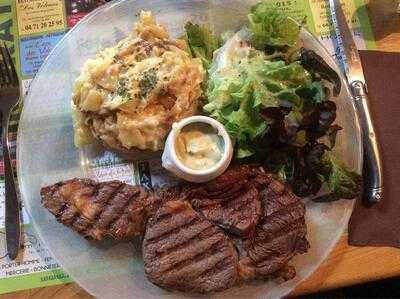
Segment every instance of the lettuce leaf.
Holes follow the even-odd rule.
[[[358,174],[354,172],[347,169],[342,162],[331,154],[326,151],[322,158],[321,162],[323,166],[323,170],[321,176],[322,181],[325,181],[328,187],[329,194],[319,198],[320,202],[322,200],[329,201],[343,198],[344,199],[352,199],[360,195],[362,191],[362,177]]]
[[[298,40],[300,31],[300,27],[294,20],[287,16],[284,12],[280,11],[273,7],[269,1],[264,0],[252,7],[248,16],[249,24],[249,29],[252,34],[252,45],[256,48],[262,50],[268,47],[291,47],[295,46]]]
[[[208,103],[202,108],[212,117],[223,123],[229,133],[238,143],[240,156],[249,156],[251,152],[248,146],[244,151],[245,145],[265,134],[268,124],[260,114],[260,110],[271,107],[289,107],[295,110],[291,115],[302,108],[302,98],[297,94],[297,90],[312,86],[312,77],[298,62],[287,64],[280,60],[274,61],[268,60],[262,52],[256,50],[247,57],[222,69],[211,68],[214,72],[210,73],[207,92]]]
[[[185,24],[185,38],[188,45],[188,49],[192,57],[200,58],[205,68],[208,69],[211,64],[213,57],[213,52],[221,46],[222,41],[220,37],[216,36],[206,27],[191,23],[190,21]]]
[[[326,100],[326,94],[325,90],[324,85],[321,81],[315,81],[310,84],[302,87],[297,90],[296,93],[303,98],[307,100],[307,104],[311,105],[311,106],[316,104],[321,103]]]

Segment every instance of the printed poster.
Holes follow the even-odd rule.
[[[27,35],[47,32],[61,30],[65,28],[64,15],[64,4],[62,0],[15,0],[18,17],[18,29],[20,35]]]
[[[62,38],[64,34],[62,31],[57,33],[49,33],[41,36],[23,37],[20,40],[20,50],[21,68],[21,72],[23,77],[30,77],[34,76],[50,52],[58,42]]]

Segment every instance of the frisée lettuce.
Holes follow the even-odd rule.
[[[344,164],[332,154],[337,134],[342,128],[335,123],[337,108],[335,102],[330,99],[331,95],[337,96],[341,89],[341,80],[337,73],[314,51],[301,47],[299,40],[300,29],[298,23],[273,7],[265,0],[252,8],[248,16],[248,24],[221,45],[221,39],[204,27],[187,23],[185,27],[189,54],[201,59],[209,77],[205,86],[205,102],[203,109],[205,113],[221,122],[235,142],[235,157],[243,161],[259,163],[289,183],[296,194],[301,197],[315,195],[314,201],[330,201],[342,198],[354,198],[360,194],[362,185],[360,175],[347,169]],[[321,195],[317,195],[324,184],[328,193]]]
[[[263,52],[255,49],[242,40],[240,43],[232,43],[231,47],[242,47],[233,52],[228,49],[218,52],[210,69],[207,93],[208,103],[202,108],[210,115],[224,124],[229,133],[238,143],[240,148],[264,134],[267,128],[267,124],[260,114],[261,109],[272,107],[287,107],[296,111],[302,108],[303,104],[300,94],[304,93],[313,94],[316,87],[309,72],[303,68],[298,61],[288,64],[281,60],[269,60],[269,56]],[[230,53],[231,57],[220,58],[226,53]],[[246,153],[251,154],[251,150],[247,147]],[[245,57],[240,53],[246,53]],[[320,92],[316,96],[321,97]],[[247,47],[247,51],[242,50]],[[234,53],[239,53],[239,57]]]
[[[283,12],[271,8],[271,2],[263,1],[252,7],[248,16],[249,24],[249,28],[252,33],[252,43],[255,48],[262,50],[268,47],[291,47],[295,46],[298,40],[300,29],[298,23]]]
[[[204,26],[187,22],[185,25],[185,35],[184,37],[188,45],[188,50],[192,57],[199,58],[202,62],[204,66],[207,70],[212,61],[214,51],[220,47],[222,42],[220,38],[212,33],[211,30]]]

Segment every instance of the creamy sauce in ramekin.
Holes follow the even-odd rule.
[[[224,142],[222,137],[218,134],[217,130],[207,123],[202,123],[198,122],[189,124],[182,128],[176,137],[174,146],[176,154],[179,160],[187,167],[194,170],[204,170],[209,169],[216,165],[222,158],[224,150]]]

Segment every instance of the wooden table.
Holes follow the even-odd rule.
[[[296,289],[291,295],[294,296],[361,283],[397,276],[400,276],[400,249],[380,247],[355,247],[347,245],[347,235],[345,234],[328,257],[314,274],[300,285]],[[368,7],[371,20],[377,42],[378,49],[384,51],[395,51],[400,52],[400,17],[395,13],[397,4],[397,0],[370,0]],[[67,299],[84,299],[93,297],[74,283],[69,284],[28,290],[10,294],[0,295],[0,299],[20,299],[24,298],[37,299],[58,298]]]

